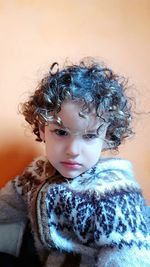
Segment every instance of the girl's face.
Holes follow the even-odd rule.
[[[69,178],[74,178],[81,174],[90,168],[98,162],[102,149],[106,133],[107,126],[105,122],[96,117],[96,115],[94,111],[89,114],[87,114],[85,118],[79,116],[79,112],[81,111],[81,105],[72,101],[66,101],[61,105],[61,110],[58,114],[58,117],[61,119],[63,126],[53,122],[45,126],[43,130],[40,130],[40,135],[43,141],[45,141],[46,151],[47,157],[49,161],[58,172],[63,176]],[[96,132],[100,125],[99,133]]]

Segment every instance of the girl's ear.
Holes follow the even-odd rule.
[[[40,137],[44,142],[45,140],[45,129],[44,125],[40,125],[39,128]]]
[[[114,143],[115,142],[105,140],[103,143],[102,150],[102,151],[111,150],[109,149],[114,149],[115,148]]]
[[[109,146],[106,140],[104,140],[103,143],[102,147],[102,151],[105,151],[109,149]]]

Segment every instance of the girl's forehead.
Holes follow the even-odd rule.
[[[62,103],[60,112],[58,113],[59,117],[61,114],[61,116],[65,116],[66,118],[67,114],[72,115],[77,115],[77,118],[79,114],[83,114],[83,116],[88,118],[89,117],[93,117],[93,118],[95,117],[96,119],[96,112],[94,106],[92,109],[90,106],[90,112],[87,111],[84,106],[82,102],[80,100],[79,102],[71,100],[67,100],[69,101],[65,101]]]
[[[101,118],[96,115],[96,112],[94,108],[89,112],[83,112],[83,106],[79,103],[71,101],[67,101],[62,104],[60,112],[59,111],[56,115],[55,113],[55,117],[56,118],[54,123],[74,131],[92,130],[97,129],[100,125],[104,123],[104,119]],[[54,115],[54,114],[50,114],[53,115]]]

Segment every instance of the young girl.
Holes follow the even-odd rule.
[[[145,202],[139,185],[135,179],[130,162],[117,158],[101,158],[101,151],[109,149],[117,149],[124,139],[132,134],[131,123],[132,118],[130,101],[126,94],[126,81],[104,65],[93,60],[86,61],[82,60],[78,65],[69,65],[60,70],[57,63],[53,64],[48,75],[43,78],[35,92],[22,107],[22,112],[27,122],[31,125],[37,141],[45,142],[46,156],[35,159],[21,174],[7,184],[0,192],[0,217],[1,227],[3,234],[7,224],[7,234],[14,229],[13,247],[6,239],[5,246],[0,244],[1,251],[7,252],[19,256],[22,239],[27,220],[29,220],[34,238],[36,251],[40,258],[41,265],[49,267],[89,267],[109,267],[139,267],[150,266],[150,237],[148,227],[149,223],[146,214]],[[57,65],[57,71],[53,71]]]

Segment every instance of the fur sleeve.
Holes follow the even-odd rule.
[[[27,211],[28,207],[28,202],[30,202],[31,194],[31,193],[35,187],[36,188],[41,182],[41,175],[43,172],[44,158],[41,157],[36,159],[25,169],[21,175],[19,175],[12,180],[7,183],[0,191],[0,223],[7,223],[12,222],[10,223],[16,222],[22,220],[27,217],[28,213]]]
[[[26,217],[26,213],[27,213],[24,201],[23,200],[20,195],[16,192],[16,190],[12,181],[9,181],[0,191],[0,223],[9,223],[18,222]]]
[[[5,185],[5,187],[0,190],[0,251],[3,252],[18,256],[20,251],[24,230],[26,224],[27,218],[27,212],[25,204],[23,200],[16,190],[13,182],[11,181]]]

